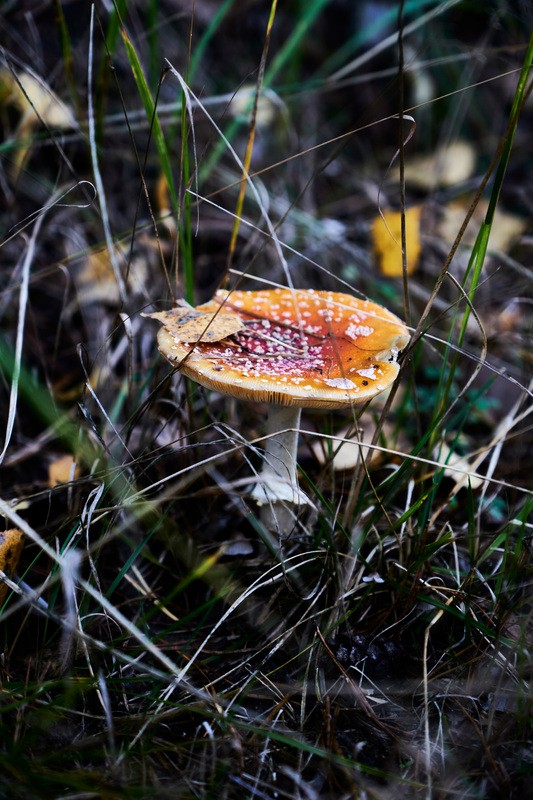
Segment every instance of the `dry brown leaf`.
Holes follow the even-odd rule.
[[[221,312],[216,313],[210,312],[201,312],[194,309],[175,309],[170,311],[156,312],[145,316],[159,320],[170,334],[178,341],[189,343],[204,342],[217,342],[237,333],[244,328],[244,324],[237,314]]]
[[[11,579],[18,564],[23,547],[23,533],[18,529],[10,529],[0,533],[0,569]],[[4,601],[8,588],[5,584],[0,584],[0,604]]]
[[[375,258],[378,269],[385,275],[389,277],[402,277],[401,224],[401,212],[393,211],[384,211],[382,216],[377,216],[372,223],[371,234]],[[421,205],[405,209],[406,250],[407,254],[407,271],[410,275],[415,271],[421,254],[420,227]]]
[[[72,456],[67,454],[57,458],[49,464],[48,471],[48,484],[51,489],[61,484],[68,483],[79,476],[79,468],[76,464]]]

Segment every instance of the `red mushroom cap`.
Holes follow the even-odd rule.
[[[218,341],[195,340],[193,344],[183,341],[179,333],[166,327],[160,328],[157,344],[162,354],[185,375],[210,389],[243,399],[303,407],[332,408],[363,403],[390,386],[398,374],[397,355],[409,342],[408,328],[394,315],[379,305],[343,293],[307,290],[274,289],[255,291],[221,291],[209,302],[198,307],[196,311],[212,315],[214,325],[218,313],[236,315],[244,325],[236,332]]]

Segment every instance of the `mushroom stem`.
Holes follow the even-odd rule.
[[[297,449],[301,412],[301,408],[292,406],[270,405],[267,423],[267,435],[263,467],[259,475],[259,479],[251,493],[252,498],[259,504],[264,506],[261,515],[262,522],[269,528],[278,528],[282,534],[289,524],[294,525],[294,514],[288,504],[295,506],[310,504],[310,499],[299,489],[297,475]]]

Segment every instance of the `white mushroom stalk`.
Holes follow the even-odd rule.
[[[263,466],[250,497],[263,506],[261,519],[284,536],[294,525],[296,510],[310,502],[297,484],[297,445],[301,408],[331,409],[361,405],[391,386],[400,370],[395,357],[409,342],[408,331],[399,319],[381,306],[340,293],[308,290],[274,289],[274,290],[218,292],[213,300],[195,309],[177,309],[152,315],[164,323],[157,337],[161,353],[186,376],[209,388],[234,397],[269,404],[268,425]]]
[[[296,506],[310,504],[310,499],[299,489],[297,474],[297,453],[301,412],[301,408],[288,406],[272,405],[268,414],[263,467],[258,477],[258,481],[251,493],[251,498],[261,505],[276,503],[289,503]]]

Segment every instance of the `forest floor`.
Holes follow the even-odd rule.
[[[172,798],[337,800],[394,798],[524,800],[533,771],[532,708],[531,535],[533,529],[532,408],[533,121],[531,7],[508,0],[416,0],[393,2],[222,0],[21,3],[4,2],[0,59],[0,515],[0,797],[13,798]],[[249,493],[265,448],[266,403],[237,401],[188,380],[159,354],[153,312],[207,302],[220,287],[230,292],[274,287],[340,292],[381,304],[405,321],[410,334],[394,387],[370,403],[341,410],[303,409],[298,448],[299,484],[313,503],[293,507],[269,523]]]

